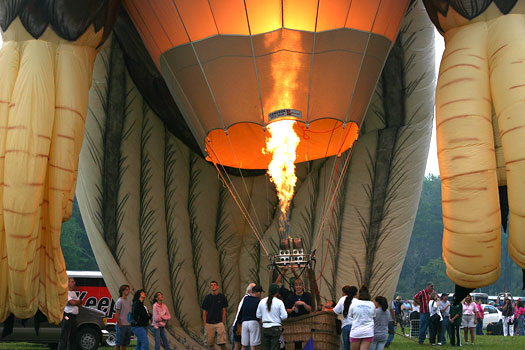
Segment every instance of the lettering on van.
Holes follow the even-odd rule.
[[[116,313],[115,302],[112,298],[106,296],[102,296],[98,298],[94,296],[88,296],[88,291],[76,291],[77,296],[82,302],[83,306],[97,309],[105,313],[108,321],[113,318]]]

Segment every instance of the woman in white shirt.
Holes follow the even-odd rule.
[[[357,299],[354,298],[357,293],[357,288],[354,286],[349,286],[347,285],[342,288],[343,295],[340,299],[336,305],[333,310],[334,313],[343,315],[342,324],[342,337],[344,348],[344,350],[350,350],[350,333],[352,325],[352,319],[349,313],[349,311],[352,301]]]
[[[269,286],[269,296],[263,299],[259,302],[256,314],[257,318],[262,319],[262,329],[261,346],[262,350],[279,350],[279,341],[282,331],[282,321],[288,317],[284,304],[278,297],[280,286],[274,283]]]
[[[373,342],[374,328],[375,304],[370,299],[370,295],[367,287],[364,285],[360,287],[358,294],[358,300],[353,301],[349,313],[352,318],[352,325],[350,335],[351,350],[369,350],[372,340]]]
[[[430,297],[429,305],[430,325],[430,339],[431,345],[436,345],[436,336],[438,340],[438,345],[441,345],[440,339],[441,331],[441,322],[443,319],[440,312],[439,307],[440,298],[436,293],[432,293]]]

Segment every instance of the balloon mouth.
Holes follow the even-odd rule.
[[[265,126],[255,123],[243,122],[232,125],[226,129],[215,129],[210,131],[205,139],[205,143],[208,161],[229,167],[245,169],[267,169],[271,161],[271,155],[261,152],[266,144],[267,133]],[[297,149],[295,164],[341,154],[351,148],[358,137],[359,127],[356,122],[344,122],[340,119],[326,118],[314,120],[309,123],[290,116],[284,116],[278,120],[289,119],[295,120],[294,129],[300,140]]]

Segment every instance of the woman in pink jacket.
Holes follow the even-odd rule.
[[[163,302],[163,295],[161,292],[157,292],[152,302],[153,306],[153,316],[152,329],[155,339],[155,350],[160,350],[161,338],[164,349],[170,349],[168,340],[165,331],[166,321],[170,320],[171,318],[168,308]]]

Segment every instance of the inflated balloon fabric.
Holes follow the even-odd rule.
[[[209,291],[209,281],[217,280],[229,303],[226,315],[228,330],[233,321],[236,309],[248,283],[257,282],[266,287],[269,279],[268,258],[213,166],[181,141],[154,112],[133,82],[133,71],[119,65],[123,60],[120,41],[113,36],[100,52],[95,63],[84,147],[80,153],[77,197],[83,219],[98,265],[111,292],[116,297],[120,284],[129,284],[134,291],[143,287],[150,298],[157,290],[162,292],[172,315],[167,330],[176,349],[203,349],[201,301]],[[393,296],[409,242],[418,204],[430,140],[434,100],[434,29],[421,2],[413,2],[409,8],[400,33],[376,88],[358,139],[351,154],[346,176],[342,178],[343,164],[351,152],[344,152],[341,158],[329,157],[297,165],[298,184],[290,211],[290,236],[303,239],[305,250],[310,252],[318,239],[316,274],[321,296],[335,300],[344,285],[368,284],[373,295]],[[237,191],[237,197],[246,207],[271,254],[276,253],[280,237],[275,188],[265,175],[241,177],[236,169],[229,176]],[[331,199],[334,177],[341,180],[341,186],[327,215],[324,229],[320,230],[326,204]]]
[[[494,2],[481,9],[469,20],[457,11],[458,4],[432,19],[444,33],[446,45],[441,64],[436,96],[438,154],[442,181],[443,215],[444,228],[443,253],[449,277],[458,285],[470,288],[477,288],[491,284],[498,279],[500,271],[500,246],[501,222],[498,192],[498,186],[507,185],[510,211],[509,220],[509,254],[520,267],[525,267],[525,205],[522,199],[525,188],[525,120],[523,116],[523,106],[525,99],[525,86],[523,82],[525,58],[525,1],[509,1],[505,2]],[[434,1],[426,1],[430,10]]]
[[[53,324],[61,321],[63,308],[67,300],[67,277],[60,242],[61,223],[71,216],[77,173],[78,158],[84,135],[84,124],[88,106],[88,92],[91,85],[92,68],[96,53],[95,48],[101,40],[102,32],[95,33],[92,27],[74,42],[61,39],[49,28],[36,41],[25,29],[17,18],[2,35],[4,44],[0,52],[0,192],[0,255],[0,320],[4,320],[11,312],[18,318],[31,318],[39,308]]]

